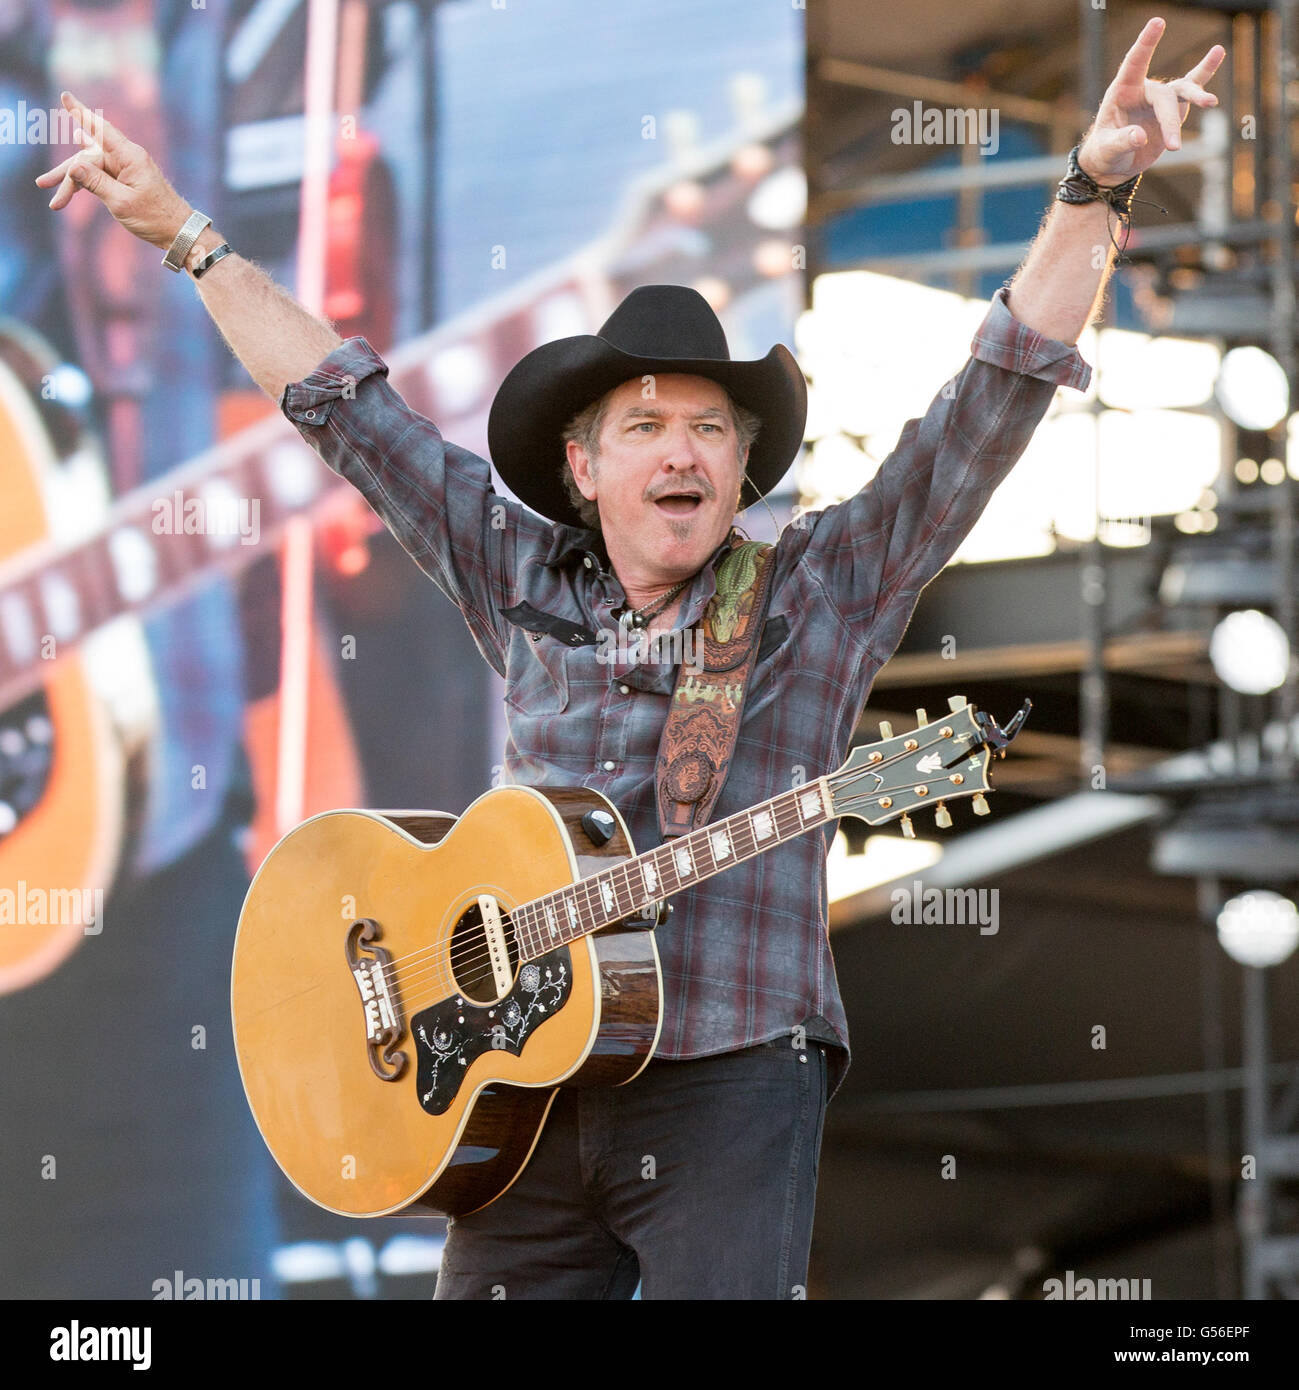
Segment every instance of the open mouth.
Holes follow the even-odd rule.
[[[673,516],[686,516],[692,514],[702,506],[703,498],[696,494],[673,494],[655,499],[654,505],[662,511]]]

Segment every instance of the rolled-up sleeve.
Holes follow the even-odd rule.
[[[306,378],[286,386],[277,404],[308,444],[332,470],[357,488],[396,539],[440,589],[460,607],[481,652],[498,672],[504,673],[506,636],[499,609],[511,605],[519,554],[548,538],[552,527],[514,501],[494,493],[487,461],[443,439],[436,425],[410,407],[387,381],[388,366],[363,337],[351,337],[339,345]]]
[[[1092,371],[1075,346],[1045,337],[1017,320],[1008,307],[1006,287],[998,291],[971,343],[971,356],[959,373],[939,390],[923,417],[906,422],[895,448],[860,493],[786,530],[793,556],[807,565],[846,627],[868,652],[885,661],[900,641],[921,589],[942,569],[974,525],[994,491],[1021,456],[1060,385],[1086,391]]]

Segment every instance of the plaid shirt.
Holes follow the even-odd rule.
[[[280,408],[327,465],[356,486],[414,560],[463,613],[482,656],[505,681],[507,716],[506,780],[538,786],[587,786],[604,794],[621,810],[639,850],[660,842],[655,801],[655,759],[676,672],[659,651],[653,665],[611,650],[607,640],[575,646],[570,627],[608,634],[625,596],[595,533],[550,522],[493,492],[488,463],[447,441],[388,386],[386,365],[363,338],[350,338],[280,398]],[[1092,372],[1075,347],[1044,337],[1013,318],[1002,289],[972,341],[972,357],[918,420],[910,420],[874,479],[851,499],[788,525],[777,543],[771,603],[728,780],[713,812],[715,821],[836,768],[844,760],[875,675],[898,646],[922,589],[946,564],[1030,439],[1060,384],[1085,391]],[[797,1024],[828,1045],[833,1090],[848,1067],[848,1033],[827,933],[826,857],[834,826],[795,839],[682,892],[656,937],[662,961],[665,1017],[656,1056],[683,1060],[739,1049],[788,1034]],[[724,544],[687,587],[678,627],[693,626],[715,589],[715,566]]]

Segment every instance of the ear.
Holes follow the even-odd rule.
[[[597,494],[594,470],[586,452],[575,440],[568,440],[566,444],[566,453],[569,466],[577,486],[583,497],[590,501],[595,501]]]

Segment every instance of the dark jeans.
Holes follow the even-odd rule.
[[[528,1166],[502,1197],[476,1213],[450,1221],[435,1298],[629,1299],[640,1279],[642,1299],[791,1299],[804,1297],[827,1086],[825,1048],[812,1040],[801,1050],[784,1037],[749,1049],[690,1061],[655,1060],[625,1087],[560,1091]]]

